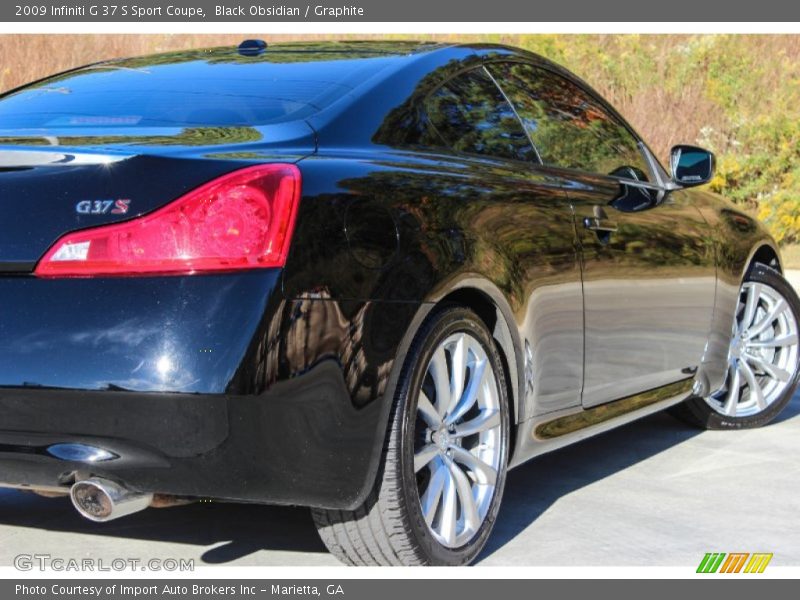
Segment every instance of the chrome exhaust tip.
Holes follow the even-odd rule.
[[[104,522],[119,518],[143,510],[149,506],[153,499],[153,494],[147,493],[146,494],[134,492],[115,482],[100,478],[90,478],[75,483],[70,489],[70,497],[75,508],[83,517],[96,522]]]

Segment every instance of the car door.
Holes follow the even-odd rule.
[[[567,193],[572,204],[581,251],[584,306],[584,376],[582,405],[590,407],[690,378],[701,363],[711,323],[715,291],[714,252],[708,226],[685,192],[665,190],[658,166],[629,127],[590,92],[557,73],[526,62],[503,62],[488,66],[514,104],[544,163],[567,178]]]

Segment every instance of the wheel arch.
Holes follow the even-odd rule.
[[[763,264],[782,273],[779,251],[775,243],[763,227],[750,219],[756,233],[748,238],[731,237],[726,243],[729,249],[729,258],[724,260],[718,258],[717,267],[717,283],[715,304],[706,352],[702,362],[709,390],[721,389],[728,369],[727,356],[730,343],[731,325],[736,315],[740,287],[757,264]],[[719,253],[718,257],[725,256],[725,253]]]
[[[524,390],[520,377],[524,372],[524,365],[520,365],[519,361],[523,355],[520,351],[519,335],[514,331],[513,320],[509,321],[510,317],[510,309],[503,311],[497,299],[484,289],[468,285],[464,285],[451,291],[439,299],[434,306],[434,310],[440,307],[456,305],[473,310],[486,326],[493,338],[503,364],[511,410],[512,425],[517,425],[521,420],[521,408],[523,404],[520,397],[520,390]]]
[[[747,267],[743,279],[756,263],[760,263],[768,266],[783,274],[783,270],[780,258],[780,254],[776,246],[770,243],[762,241],[754,246],[746,263]]]
[[[432,314],[446,306],[460,306],[473,310],[488,328],[495,342],[503,363],[509,396],[511,415],[509,448],[511,461],[517,433],[517,426],[526,416],[521,414],[524,406],[524,367],[519,334],[512,311],[501,290],[488,280],[478,276],[470,276],[430,294],[419,306],[396,350],[396,358],[385,391],[384,414],[381,420],[382,428],[378,438],[377,454],[381,455],[387,436],[390,414],[406,355],[427,318]],[[378,465],[374,464],[374,477],[378,476]]]

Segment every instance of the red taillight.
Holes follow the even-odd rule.
[[[203,185],[153,213],[126,222],[74,232],[61,237],[38,263],[34,274],[47,277],[144,274],[167,275],[283,266],[287,256],[300,197],[301,179],[298,168],[290,164],[272,164],[250,167],[228,174]]]

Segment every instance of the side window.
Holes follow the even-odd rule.
[[[424,107],[428,122],[445,144],[457,151],[462,152],[518,160],[536,160],[536,156],[529,139],[515,112],[500,90],[482,67],[459,75],[441,86],[427,97]],[[431,143],[431,136],[427,136],[426,142]]]
[[[523,63],[509,62],[490,65],[489,69],[514,105],[530,136],[544,164],[645,181],[650,179],[650,170],[634,136],[625,127],[588,93],[573,83],[549,71]]]

